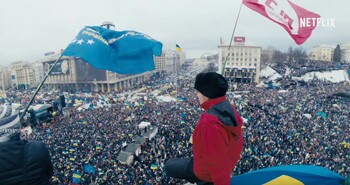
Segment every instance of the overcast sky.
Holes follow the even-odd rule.
[[[215,54],[221,37],[228,44],[231,36],[241,1],[237,0],[99,0],[32,0],[28,1],[22,0],[1,0],[0,7],[0,65],[6,65],[15,61],[35,61],[43,57],[44,53],[64,49],[83,27],[99,25],[106,20],[115,23],[117,30],[134,30],[147,34],[163,43],[163,49],[174,49],[177,43],[187,54],[187,58],[200,57],[203,53],[208,52]],[[290,0],[306,9],[317,13],[324,18],[334,18],[336,27],[317,27],[310,38],[301,46],[307,49],[320,44],[335,45],[339,43],[350,42],[350,25],[349,14],[350,0]],[[289,46],[298,47],[283,28],[257,13],[243,6],[236,30],[235,36],[246,36],[246,45],[255,45],[264,47],[272,46],[285,51]]]

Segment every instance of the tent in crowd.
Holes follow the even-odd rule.
[[[143,137],[150,140],[155,137],[158,132],[158,127],[151,127],[148,131],[142,134]]]
[[[146,138],[142,137],[139,137],[139,136],[134,139],[134,140],[136,144],[138,144],[142,145],[146,142]]]
[[[144,128],[149,126],[152,124],[149,122],[142,122],[138,125],[139,129],[144,129]]]
[[[125,151],[128,152],[135,154],[137,156],[139,156],[141,152],[141,146],[140,144],[136,144],[132,143],[130,144],[126,147]]]
[[[37,104],[39,105],[32,106],[31,109],[32,109],[34,113],[36,118],[40,120],[44,120],[47,119],[47,118],[52,116],[53,110],[53,106],[50,104]]]
[[[52,105],[50,104],[39,104],[34,106],[31,108],[35,111],[36,115],[37,113],[41,114],[43,112],[47,110],[52,109]]]
[[[121,151],[117,157],[117,160],[123,164],[131,165],[133,163],[134,157],[132,153],[125,151]]]

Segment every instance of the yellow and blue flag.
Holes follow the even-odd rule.
[[[74,184],[78,184],[82,181],[80,180],[81,178],[81,173],[77,171],[73,173],[72,182]]]
[[[112,71],[121,74],[138,74],[147,71],[155,70],[155,65],[153,59],[154,55],[160,56],[162,52],[162,43],[142,33],[134,31],[118,31],[107,29],[97,26],[85,26],[76,37],[67,47],[64,51],[62,55],[81,58],[86,62],[96,68]]]
[[[315,185],[319,184],[326,185],[341,185],[346,179],[340,175],[325,168],[319,166],[305,165],[289,165],[287,166],[281,166],[271,167],[254,171],[244,174],[232,177],[231,181],[231,185]]]
[[[151,164],[151,167],[149,167],[153,170],[157,170],[158,168],[157,164]]]
[[[182,50],[178,44],[176,44],[176,51],[182,51]]]

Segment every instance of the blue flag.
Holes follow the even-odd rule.
[[[317,112],[316,115],[320,116],[325,119],[327,118],[327,114],[325,112],[319,111],[321,112]]]
[[[84,170],[87,174],[88,173],[94,174],[96,170],[92,165],[84,165]]]
[[[317,166],[307,165],[290,165],[288,166],[283,166],[271,167],[259,170],[254,171],[244,174],[232,177],[231,181],[231,185],[278,185],[276,184],[285,185],[315,185],[319,184],[326,185],[339,185],[346,179],[340,175],[325,168]]]
[[[154,55],[160,56],[162,52],[162,43],[153,39],[145,34],[134,31],[117,31],[95,26],[87,26],[81,30],[74,40],[69,44],[63,53],[66,56],[78,57],[96,68],[112,71],[121,74],[138,74],[147,71],[155,70],[155,66],[153,58]]]

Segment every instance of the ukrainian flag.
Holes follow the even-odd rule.
[[[73,176],[75,178],[81,178],[81,174],[79,173],[74,173]]]
[[[81,173],[76,171],[76,172],[73,173],[72,182],[72,183],[77,184],[78,184],[82,181],[80,180],[81,178]]]
[[[340,185],[345,182],[345,178],[340,175],[325,168],[319,166],[305,165],[289,165],[287,166],[281,166],[271,167],[254,171],[244,174],[232,177],[231,181],[231,185]]]
[[[176,44],[176,51],[180,51],[178,52],[182,51],[182,50],[178,44]]]
[[[153,170],[157,170],[158,168],[157,164],[151,164],[151,167],[149,167]]]

